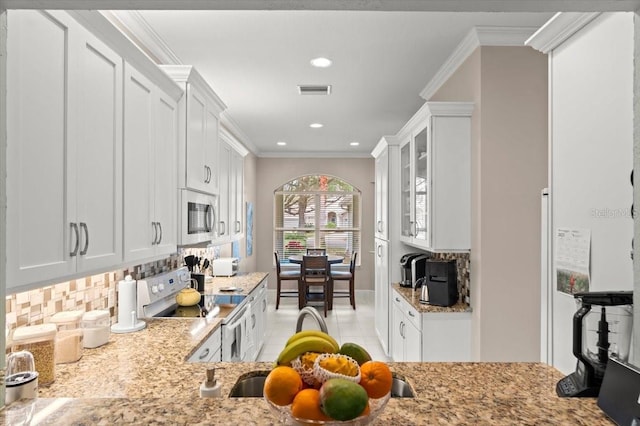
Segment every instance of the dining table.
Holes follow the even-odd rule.
[[[337,255],[327,254],[328,270],[329,277],[331,273],[331,265],[343,263],[344,259],[344,256]],[[298,283],[298,299],[299,309],[303,308],[305,303],[304,286],[301,280]],[[299,254],[297,255],[290,255],[288,258],[288,262],[296,264],[302,264],[304,254]],[[328,309],[331,310],[333,301],[331,297],[328,304]],[[332,288],[333,284],[331,279],[330,285]]]

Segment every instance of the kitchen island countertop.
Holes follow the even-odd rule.
[[[31,407],[38,424],[208,424],[225,425],[250,424],[263,425],[276,423],[265,401],[260,398],[227,398],[232,387],[239,377],[257,370],[270,370],[274,363],[221,363],[209,364],[187,363],[185,358],[219,325],[214,321],[203,325],[200,319],[149,319],[145,329],[134,333],[111,335],[109,343],[103,347],[85,350],[82,358],[76,363],[57,365],[56,380],[52,385],[40,387],[38,399],[30,406],[28,401],[16,401],[0,413],[0,421],[11,424],[12,419],[24,419],[25,409]],[[550,366],[539,363],[390,363],[391,370],[411,384],[417,398],[392,398],[375,424],[437,425],[612,425],[597,405],[595,399],[560,398],[555,395],[555,384],[563,375]],[[207,367],[224,368],[215,374],[222,380],[222,398],[199,398],[199,389]]]

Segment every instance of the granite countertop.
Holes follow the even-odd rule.
[[[241,273],[235,276],[229,277],[205,277],[205,294],[234,294],[247,295],[257,287],[268,275],[268,273],[262,272],[253,272],[249,273]],[[226,288],[235,288],[238,289],[232,292],[220,290]]]
[[[412,306],[420,313],[452,313],[471,312],[471,308],[468,304],[459,302],[450,307],[443,307],[420,303],[421,291],[415,291],[409,287],[402,287],[397,283],[393,283],[392,288],[396,291]]]
[[[75,425],[88,424],[172,424],[261,425],[276,424],[276,420],[265,401],[260,398],[229,398],[230,389],[239,377],[258,371],[269,371],[274,363],[219,363],[201,364],[184,362],[219,325],[219,320],[182,319],[149,319],[144,330],[125,334],[111,334],[108,344],[99,348],[84,350],[83,357],[76,363],[58,365],[54,384],[39,387],[39,399],[13,402],[0,413],[0,421],[9,424],[24,420],[28,412],[33,414],[34,423]],[[474,425],[612,425],[597,406],[596,399],[560,398],[555,395],[555,384],[563,375],[552,367],[539,363],[388,363],[393,372],[408,382],[414,389],[416,398],[392,398],[375,424]],[[220,369],[216,374],[222,382],[222,398],[199,398],[199,388],[208,366]]]

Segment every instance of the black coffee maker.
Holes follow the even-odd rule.
[[[612,355],[624,361],[628,360],[631,336],[633,291],[622,291],[618,292],[582,292],[574,294],[580,308],[573,316],[573,353],[577,359],[576,371],[560,380],[556,386],[557,394],[561,397],[597,397],[601,386],[609,358]]]

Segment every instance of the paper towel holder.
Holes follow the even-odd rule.
[[[112,325],[110,330],[114,333],[127,333],[141,330],[146,327],[146,323],[138,319],[137,312],[137,285],[136,281],[132,279],[131,275],[127,275],[124,280],[119,281],[118,286],[118,322]]]

